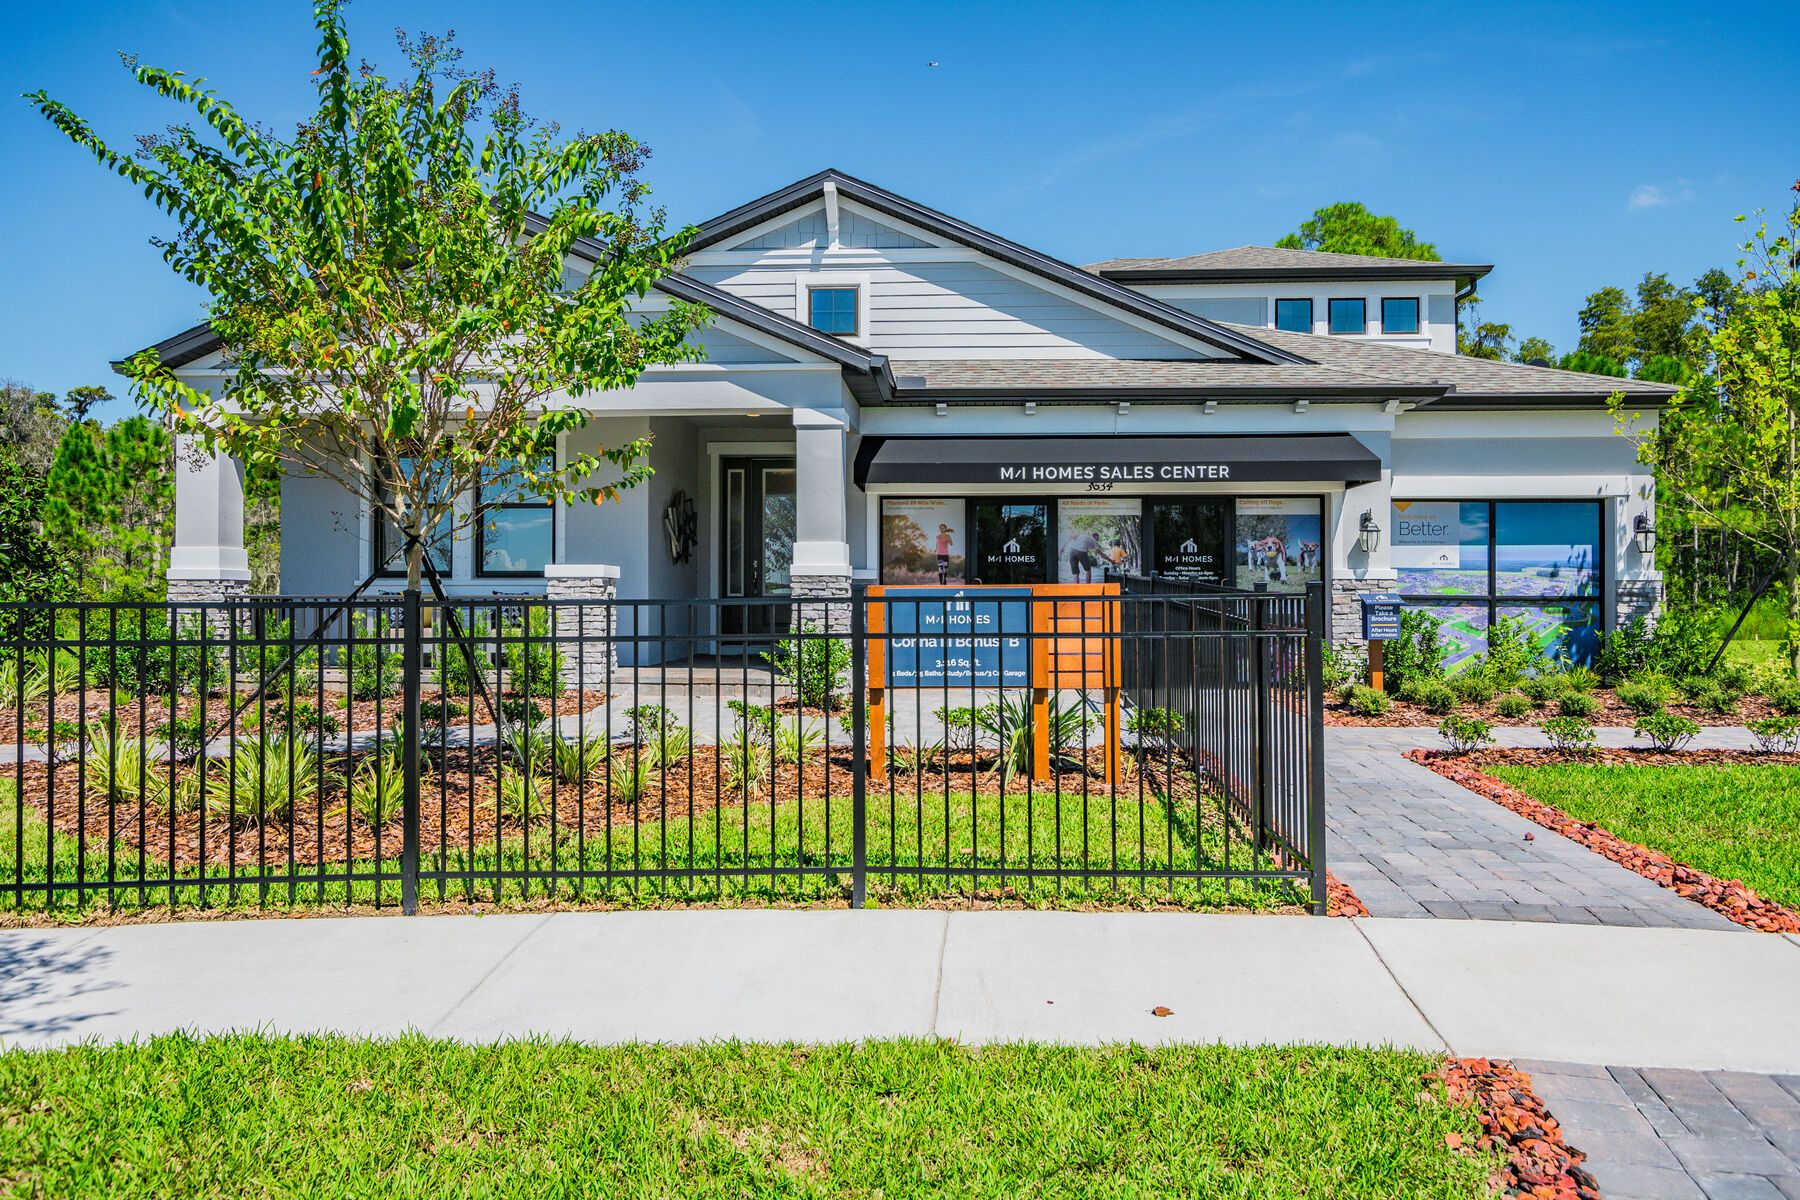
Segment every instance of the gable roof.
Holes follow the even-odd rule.
[[[1254,362],[1275,363],[1290,361],[1289,355],[1254,336],[1195,315],[950,216],[833,169],[827,169],[703,222],[688,249],[690,253],[712,248],[745,231],[822,198],[827,182],[843,197],[1055,283],[1100,302]]]
[[[1492,264],[1463,264],[1248,245],[1179,257],[1116,258],[1088,265],[1085,270],[1119,282],[1244,282],[1302,278],[1328,280],[1453,279],[1462,288],[1491,272]]]

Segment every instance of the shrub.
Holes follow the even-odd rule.
[[[1140,746],[1148,752],[1164,754],[1173,753],[1179,739],[1185,730],[1185,720],[1179,712],[1166,708],[1154,707],[1133,710],[1125,719],[1125,730],[1135,736]]]
[[[266,734],[239,741],[229,756],[210,766],[205,801],[208,813],[216,819],[232,819],[249,826],[266,821],[285,821],[291,816],[296,805],[312,799],[318,791],[319,774],[313,749],[297,738]]]
[[[347,690],[351,699],[367,701],[390,695],[398,690],[402,681],[403,653],[387,641],[359,642],[351,647],[348,663]]]
[[[952,750],[972,750],[976,742],[976,718],[974,710],[969,707],[952,707],[940,706],[934,710],[934,715],[945,728],[945,742]]]
[[[1562,716],[1571,718],[1590,719],[1599,713],[1602,707],[1601,701],[1595,697],[1578,691],[1567,691],[1557,699],[1558,712]]]
[[[536,771],[547,767],[550,762],[554,745],[558,740],[547,723],[527,724],[522,722],[508,727],[499,740],[501,745],[516,764],[529,771]]]
[[[156,693],[167,689],[170,681],[172,645],[166,611],[154,608],[125,607],[116,610],[96,610],[86,623],[86,636],[96,641],[105,639],[114,643],[105,649],[91,648],[86,663],[89,684],[133,696]],[[79,672],[71,659],[67,669],[59,654],[55,679],[60,691],[74,690]]]
[[[88,734],[82,760],[87,787],[91,795],[102,796],[123,803],[163,803],[168,794],[167,770],[158,771],[163,765],[143,738],[119,735],[106,724]]]
[[[1563,754],[1585,754],[1591,752],[1595,742],[1595,731],[1590,723],[1576,716],[1562,715],[1549,718],[1539,727],[1549,740],[1553,749]]]
[[[1735,714],[1738,708],[1739,696],[1722,686],[1715,684],[1692,695],[1692,702],[1704,711],[1715,715],[1726,716]]]
[[[1518,693],[1511,693],[1500,697],[1496,703],[1496,711],[1501,717],[1518,718],[1527,715],[1534,707],[1530,699],[1525,695]]]
[[[1740,696],[1751,690],[1754,682],[1754,673],[1751,667],[1743,663],[1728,660],[1720,663],[1713,673],[1713,677],[1722,688]]]
[[[736,735],[721,744],[721,766],[725,784],[728,788],[746,795],[766,778],[770,765],[770,749],[765,741],[753,735],[746,729],[741,729]]]
[[[1419,692],[1416,703],[1430,713],[1441,716],[1454,712],[1459,702],[1459,696],[1450,686],[1440,681],[1427,683]]]
[[[1764,753],[1793,753],[1800,749],[1800,716],[1781,716],[1754,720],[1747,723],[1747,727],[1757,743],[1758,749]]]
[[[202,614],[190,613],[177,619],[174,661],[176,690],[183,695],[203,690],[210,694],[219,691],[227,681],[227,657],[224,643],[211,633]]]
[[[191,758],[199,753],[206,731],[206,723],[198,711],[189,715],[159,724],[155,732],[169,747],[172,755],[178,759]]]
[[[1478,705],[1491,703],[1499,690],[1485,671],[1471,671],[1456,676],[1450,680],[1448,685],[1456,696],[1462,701]]]
[[[1648,683],[1621,683],[1617,688],[1615,694],[1620,703],[1639,717],[1646,717],[1664,710],[1669,698],[1667,690]]]
[[[747,730],[760,736],[765,740],[771,739],[777,715],[773,707],[753,704],[740,700],[727,701],[727,707],[737,715],[739,724]]]
[[[498,705],[501,717],[509,725],[534,725],[544,721],[547,714],[542,705],[530,697],[512,696],[501,699]]]
[[[469,664],[471,657],[489,683],[493,683],[488,641],[489,630],[485,617],[478,615],[471,620],[462,620],[463,638],[459,641],[451,631],[448,620],[444,621],[434,648],[437,660],[436,675],[439,689],[444,695],[466,697],[474,694],[474,686]],[[459,620],[466,614],[458,614]]]
[[[1322,649],[1322,683],[1327,690],[1333,690],[1366,679],[1367,665],[1367,653],[1364,647],[1354,642],[1333,642],[1326,640]]]
[[[1565,689],[1585,694],[1593,691],[1601,682],[1599,675],[1589,667],[1579,664],[1567,665],[1559,672]]]
[[[541,775],[533,769],[520,770],[508,768],[500,773],[496,795],[496,812],[503,819],[522,826],[540,822],[547,814],[548,802],[539,802],[546,789]]]
[[[1607,683],[1616,685],[1651,666],[1651,634],[1649,622],[1642,616],[1603,635],[1595,659],[1595,669]]]
[[[1487,747],[1494,742],[1493,728],[1490,722],[1480,719],[1452,715],[1445,718],[1437,729],[1454,753],[1466,753]]]
[[[1541,707],[1553,701],[1566,690],[1566,683],[1560,674],[1545,673],[1525,679],[1521,685],[1521,691],[1535,704]]]
[[[1778,713],[1789,716],[1800,716],[1800,682],[1793,682],[1770,689],[1767,694],[1769,701]]]
[[[1422,705],[1434,682],[1428,679],[1415,678],[1404,681],[1395,691],[1397,698],[1407,704]]]
[[[774,758],[777,763],[796,764],[803,763],[809,754],[824,744],[826,732],[819,724],[805,721],[803,714],[796,713],[792,722],[782,722],[775,727],[773,742]]]
[[[761,656],[770,664],[776,677],[792,686],[802,707],[825,710],[835,708],[841,682],[850,665],[851,649],[846,639],[821,636],[817,623],[803,620],[797,635],[779,641]]]
[[[372,828],[379,827],[401,811],[404,791],[403,760],[396,746],[369,756],[355,773],[349,789],[349,803],[353,812]]]
[[[524,622],[507,630],[503,635],[503,654],[507,675],[508,690],[518,695],[544,697],[557,695],[562,689],[564,656],[551,638],[551,622],[548,612],[540,607],[528,611]]]
[[[1370,717],[1382,715],[1388,712],[1391,706],[1391,699],[1385,691],[1364,685],[1357,685],[1352,691],[1348,704],[1352,712],[1359,716]]]
[[[1501,617],[1488,628],[1487,651],[1482,664],[1482,673],[1499,686],[1517,686],[1542,660],[1542,651],[1523,617]]]
[[[467,713],[467,706],[459,700],[438,698],[429,700],[421,700],[419,704],[421,722],[439,725],[445,725]],[[522,713],[529,702],[521,702],[517,706]]]
[[[1442,679],[1444,672],[1443,661],[1444,653],[1440,634],[1442,622],[1421,609],[1409,608],[1402,611],[1398,638],[1387,643],[1384,653],[1384,680],[1390,691],[1396,691],[1411,679]]]
[[[551,737],[551,762],[558,777],[571,784],[578,784],[584,779],[593,779],[602,774],[611,750],[610,744],[603,735],[596,734],[585,737]]]
[[[1659,712],[1639,717],[1634,724],[1634,737],[1649,738],[1654,749],[1661,751],[1673,751],[1681,749],[1700,732],[1700,725],[1689,718],[1665,712]]]
[[[320,737],[333,737],[341,732],[342,726],[336,715],[327,711],[322,711],[311,701],[299,701],[290,706],[288,714],[289,722],[294,729],[302,730]]]
[[[1717,650],[1732,616],[1722,607],[1665,607],[1649,636],[1644,665],[1674,676],[1701,674],[1705,672]]]

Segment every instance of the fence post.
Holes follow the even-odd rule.
[[[1308,737],[1307,787],[1308,847],[1312,904],[1315,915],[1326,915],[1328,910],[1326,851],[1327,835],[1325,783],[1323,701],[1323,645],[1328,625],[1324,582],[1309,581],[1306,602],[1305,672]]]
[[[420,778],[419,765],[420,693],[422,685],[422,615],[421,592],[416,588],[408,588],[403,594],[404,639],[403,644],[402,814],[403,832],[401,873],[402,911],[408,915],[416,914],[418,906],[420,835]]]
[[[1267,743],[1270,732],[1269,708],[1272,702],[1267,667],[1264,639],[1259,636],[1265,627],[1264,615],[1268,593],[1253,594],[1246,602],[1250,614],[1248,641],[1252,661],[1251,684],[1253,779],[1252,812],[1253,847],[1259,855],[1267,849],[1267,809],[1271,786],[1272,759]]]
[[[852,737],[852,806],[853,816],[852,843],[853,875],[852,908],[863,908],[866,899],[867,853],[866,841],[867,715],[867,597],[853,596],[846,602],[851,605],[850,632],[852,647],[851,688]]]

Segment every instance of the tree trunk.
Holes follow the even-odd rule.
[[[1784,581],[1786,589],[1784,648],[1791,672],[1800,677],[1800,585],[1800,562],[1793,553],[1786,556],[1784,567]]]

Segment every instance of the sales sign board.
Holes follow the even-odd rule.
[[[1395,593],[1371,593],[1361,595],[1362,633],[1364,640],[1375,641],[1397,640],[1400,636],[1400,619],[1402,607],[1402,597]]]
[[[895,688],[1022,687],[1029,685],[1030,588],[986,588],[979,590],[907,588],[891,590],[886,597],[887,686]]]

